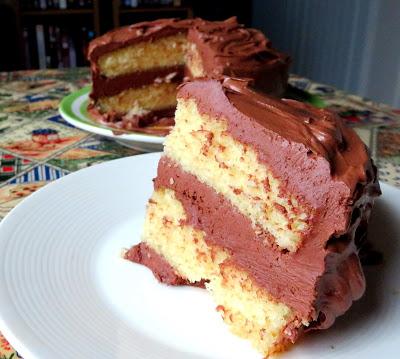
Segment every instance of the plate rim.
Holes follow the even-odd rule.
[[[8,222],[25,206],[29,203],[36,200],[36,197],[41,195],[41,193],[47,191],[50,187],[57,186],[66,181],[69,181],[76,176],[80,176],[82,172],[98,171],[98,167],[114,166],[116,162],[125,162],[137,157],[149,157],[149,160],[158,161],[158,160],[162,153],[160,152],[153,152],[151,153],[145,153],[121,158],[108,161],[76,171],[50,182],[33,193],[24,199],[19,203],[4,217],[0,223],[0,235],[3,231],[3,227],[8,226]],[[9,321],[5,319],[3,307],[0,307],[0,328],[1,332],[6,339],[19,354],[25,359],[45,359],[32,353],[31,349],[25,345],[23,340],[20,339],[21,335],[18,335],[18,331],[14,329],[22,324],[27,324],[22,320],[19,324],[9,325]],[[20,313],[16,309],[13,304],[9,292],[6,292],[3,301],[7,301],[11,304],[14,315],[20,317]],[[28,327],[28,332],[33,333],[33,331]],[[2,240],[1,235],[0,237],[0,243]]]
[[[58,109],[60,114],[66,122],[76,127],[92,133],[112,138],[138,142],[138,141],[156,144],[163,144],[166,136],[157,136],[138,132],[126,133],[116,135],[111,128],[98,124],[94,124],[89,118],[87,121],[77,118],[72,109],[72,105],[77,101],[87,97],[91,90],[92,85],[87,85],[80,89],[72,92],[63,98],[60,102]],[[83,100],[80,109],[85,104],[86,100]]]
[[[128,161],[139,156],[141,158],[147,157],[151,160],[158,160],[160,153],[152,153],[148,154],[142,154],[134,156],[126,157],[110,161],[104,162],[95,166],[85,168],[53,181],[42,187],[38,190],[22,201],[8,213],[0,224],[0,233],[2,233],[3,227],[6,226],[11,217],[29,202],[34,201],[41,193],[46,191],[51,186],[59,185],[67,179],[68,177],[70,181],[73,177],[79,176],[81,172],[85,172],[96,171],[98,167],[106,167],[113,163]],[[18,351],[27,359],[29,358],[44,359],[32,354],[31,350],[25,346],[23,340],[20,340],[17,332],[14,336],[14,330],[7,325],[3,318],[3,310],[0,310],[0,328],[4,335],[14,347],[19,347]],[[382,182],[384,186],[396,191],[400,195],[400,190],[398,187]],[[11,299],[9,293],[6,293],[6,297]],[[14,308],[14,311],[18,316],[19,314]]]

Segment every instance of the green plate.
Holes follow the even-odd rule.
[[[59,111],[61,115],[67,122],[76,127],[89,132],[115,139],[118,142],[128,147],[147,152],[161,151],[165,137],[127,131],[121,133],[119,129],[117,134],[113,132],[116,130],[93,120],[87,110],[89,98],[89,94],[91,90],[91,86],[87,86],[72,93],[64,98],[61,102],[59,107]]]

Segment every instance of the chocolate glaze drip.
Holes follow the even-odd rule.
[[[90,61],[93,83],[91,99],[93,105],[98,97],[114,95],[126,88],[142,86],[153,83],[154,79],[174,72],[178,73],[173,81],[180,82],[184,71],[190,80],[192,77],[189,71],[182,66],[175,69],[156,69],[108,78],[101,74],[98,65],[99,57],[109,52],[140,42],[151,41],[180,33],[185,34],[189,42],[195,45],[198,52],[207,77],[219,78],[224,75],[239,77],[247,77],[253,79],[254,86],[265,92],[278,96],[282,95],[286,87],[290,60],[288,56],[273,49],[269,40],[258,30],[246,28],[237,22],[236,18],[231,18],[224,21],[212,22],[199,19],[185,20],[165,19],[149,22],[144,22],[114,30],[92,41],[89,46],[88,57]],[[107,122],[106,115],[102,122]]]

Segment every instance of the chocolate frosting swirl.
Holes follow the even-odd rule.
[[[231,18],[221,22],[211,22],[200,20],[189,31],[188,39],[200,47],[200,52],[216,64],[223,67],[239,67],[258,66],[276,62],[289,63],[289,58],[287,55],[280,53],[272,48],[271,43],[260,31],[250,28],[246,28],[241,24],[237,23],[236,18]]]

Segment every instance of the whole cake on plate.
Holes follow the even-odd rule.
[[[291,100],[278,100],[255,92],[242,80],[227,78],[223,80],[204,79],[186,83],[180,87],[174,128],[166,139],[164,152],[160,160],[153,194],[149,201],[141,242],[125,252],[125,258],[148,266],[161,282],[172,285],[185,284],[203,286],[212,294],[218,311],[234,333],[250,340],[255,347],[266,356],[284,349],[306,330],[329,328],[365,291],[365,281],[358,253],[365,240],[368,221],[375,198],[380,192],[376,171],[365,146],[353,130],[346,127],[334,113]]]
[[[273,49],[269,40],[258,30],[246,28],[237,22],[235,17],[225,21],[213,22],[200,19],[186,20],[164,19],[151,22],[144,22],[112,31],[92,41],[89,46],[88,57],[90,61],[93,87],[90,96],[89,112],[98,120],[118,128],[164,134],[166,128],[173,123],[173,117],[176,106],[177,85],[185,78],[214,77],[218,78],[222,75],[253,79],[255,86],[261,90],[278,96],[283,94],[286,87],[288,77],[289,57]]]

